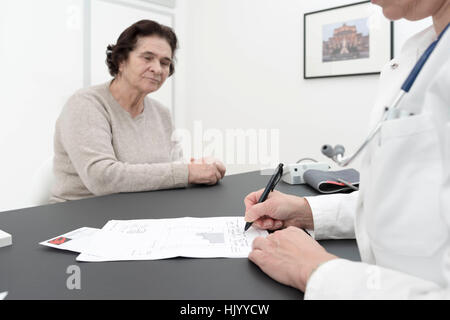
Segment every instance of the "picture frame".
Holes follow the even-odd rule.
[[[323,78],[349,76],[379,74],[383,66],[393,58],[393,23],[383,16],[380,8],[371,4],[369,0],[356,3],[310,12],[304,14],[304,36],[303,75],[304,79]]]

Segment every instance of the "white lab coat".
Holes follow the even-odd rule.
[[[408,94],[404,99],[401,108],[415,115],[385,122],[380,131],[365,151],[362,159],[360,191],[345,195],[307,197],[313,212],[316,239],[336,239],[356,237],[362,262],[354,262],[343,259],[332,260],[319,266],[309,279],[305,293],[305,299],[450,299],[450,93],[450,31],[447,31],[441,40]],[[372,129],[381,117],[384,107],[391,104],[401,85],[420,56],[432,41],[436,39],[434,28],[430,27],[408,40],[399,57],[390,62],[383,70],[380,79],[380,93],[371,117]]]

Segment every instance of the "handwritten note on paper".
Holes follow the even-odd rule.
[[[89,246],[77,257],[77,261],[109,261],[132,260],[151,260],[162,259],[180,256],[186,257],[207,258],[223,257],[234,258],[240,258],[247,257],[250,251],[253,240],[259,236],[267,236],[267,231],[252,228],[244,233],[245,222],[242,216],[236,217],[190,218],[130,220],[111,220],[92,238]]]

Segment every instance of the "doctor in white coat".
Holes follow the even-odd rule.
[[[265,202],[256,204],[263,190],[250,193],[245,199],[246,210],[245,219],[256,227],[274,230],[280,229],[267,237],[255,239],[249,259],[275,280],[303,291],[307,299],[450,299],[450,31],[446,31],[409,92],[398,107],[408,111],[409,116],[383,122],[381,129],[362,154],[360,192],[302,198],[273,191]],[[374,127],[382,116],[385,106],[391,105],[402,84],[421,55],[450,22],[450,0],[371,0],[381,6],[386,17],[393,20],[402,18],[417,20],[432,16],[433,25],[407,41],[398,57],[385,66],[381,74],[379,96],[372,114],[370,128]],[[362,262],[355,262],[339,258],[327,252],[316,240],[321,239],[340,239],[356,237]],[[313,230],[313,237],[308,236],[301,228]]]

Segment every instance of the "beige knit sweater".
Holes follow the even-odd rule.
[[[52,190],[51,203],[122,192],[132,192],[184,187],[188,184],[188,165],[182,162],[182,153],[179,144],[171,140],[173,126],[169,110],[153,99],[146,97],[144,103],[144,111],[134,118],[120,106],[109,91],[109,82],[79,90],[66,103],[56,123],[54,142],[54,155],[53,168],[55,181]]]

